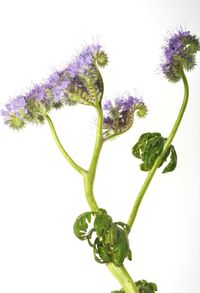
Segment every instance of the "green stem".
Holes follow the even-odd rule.
[[[88,172],[84,175],[84,184],[86,199],[90,208],[93,212],[98,210],[98,206],[96,201],[94,195],[93,189],[96,172],[97,165],[103,143],[102,127],[103,121],[103,115],[102,110],[100,106],[97,106],[96,108],[98,116],[96,135],[96,139],[93,153],[91,161]],[[112,263],[108,263],[107,266],[108,268],[115,277],[119,282],[123,288],[125,292],[126,293],[138,293],[138,290],[135,284],[128,273],[124,267],[125,266],[117,266]]]
[[[75,163],[73,159],[71,158],[62,145],[58,137],[54,126],[52,120],[46,113],[45,117],[49,125],[54,139],[58,147],[63,155],[66,159],[72,166],[76,170],[83,176],[84,180],[84,185],[86,198],[89,206],[92,211],[97,211],[98,207],[97,203],[95,199],[93,189],[97,166],[98,161],[102,147],[103,143],[102,127],[103,121],[103,115],[101,107],[99,105],[95,107],[97,111],[98,117],[96,135],[96,139],[93,153],[90,165],[88,171],[87,171]],[[123,266],[116,266],[112,263],[107,263],[107,267],[119,282],[123,288],[126,293],[138,293],[138,290],[135,284],[126,270]]]
[[[88,172],[87,171],[78,165],[71,157],[66,151],[62,145],[59,139],[57,134],[53,123],[51,119],[47,113],[45,116],[45,117],[49,125],[51,132],[56,143],[59,149],[65,158],[71,165],[74,169],[82,175],[84,175]]]
[[[110,271],[113,275],[118,280],[125,292],[126,293],[139,293],[138,289],[136,285],[133,281],[131,277],[127,271],[124,266],[117,266],[112,263],[108,263],[107,266]]]
[[[84,184],[86,199],[88,203],[88,204],[92,211],[96,211],[98,210],[98,206],[94,196],[93,188],[96,172],[97,165],[103,143],[102,127],[103,121],[103,115],[102,110],[100,106],[94,107],[97,111],[98,119],[97,124],[96,135],[96,139],[92,157],[89,168],[87,173],[84,174]]]
[[[162,160],[162,159],[169,148],[172,142],[180,124],[184,114],[187,105],[189,94],[189,88],[186,76],[185,75],[183,69],[182,71],[182,79],[184,87],[184,96],[183,101],[176,120],[169,136],[165,144],[162,152],[158,157],[155,162],[152,168],[149,172],[143,185],[137,197],[133,207],[127,223],[131,230],[132,227],[138,212],[141,202],[148,187],[156,171]]]

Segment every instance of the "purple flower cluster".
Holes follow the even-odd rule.
[[[37,84],[28,92],[10,101],[1,112],[1,114],[4,118],[5,123],[9,125],[10,127],[18,129],[24,126],[26,122],[43,123],[45,114],[53,108],[57,108],[63,105],[68,104],[82,103],[90,105],[95,103],[96,97],[100,98],[102,95],[103,86],[101,77],[97,66],[104,66],[107,62],[107,56],[101,48],[101,44],[93,44],[83,49],[81,53],[63,70],[55,72],[49,77],[47,81],[41,84]],[[94,95],[94,88],[95,90],[95,98]]]
[[[164,53],[163,62],[161,65],[161,69],[163,73],[169,81],[176,82],[180,80],[182,76],[182,69],[188,70],[192,70],[195,65],[195,56],[196,52],[200,49],[199,39],[195,35],[191,35],[190,31],[179,30],[179,31],[171,35],[169,39],[166,40],[166,44],[163,49]]]
[[[67,72],[69,73],[72,78],[75,78],[81,74],[86,74],[88,73],[88,69],[93,65],[94,61],[94,59],[97,54],[101,49],[101,45],[99,44],[94,44],[91,46],[87,46],[89,47],[84,48],[80,55],[71,63],[69,64],[67,68]]]
[[[139,100],[138,98],[131,96],[126,97],[128,98],[120,97],[116,98],[112,103],[110,100],[105,103],[103,108],[104,110],[104,126],[103,124],[104,132],[104,137],[107,138],[121,134],[126,131],[132,126],[134,118],[134,113],[137,112],[138,117],[144,117],[147,113],[147,109],[141,97]]]

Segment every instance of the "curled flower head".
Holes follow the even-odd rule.
[[[108,59],[100,44],[92,44],[92,45],[85,47],[79,55],[64,69],[53,73],[44,83],[35,85],[29,92],[10,101],[1,112],[2,115],[6,124],[15,129],[20,129],[28,122],[39,123],[43,122],[47,113],[53,108],[58,108],[66,104],[71,105],[78,103],[89,105],[95,105],[102,99],[103,93],[103,82],[98,67],[104,67],[107,63]]]
[[[1,115],[4,117],[5,123],[11,125],[9,126],[15,129],[24,127],[25,121],[24,117],[27,113],[26,106],[26,101],[23,96],[19,96],[11,101],[11,102],[4,107],[7,109],[1,110]]]
[[[181,78],[182,70],[184,69],[188,71],[193,69],[195,65],[195,55],[200,48],[199,39],[194,35],[193,35],[188,31],[179,30],[171,35],[169,39],[167,39],[166,44],[163,49],[163,62],[161,65],[161,69],[163,73],[168,80],[172,82],[178,82]]]
[[[138,117],[144,117],[147,113],[147,109],[142,99],[138,99],[138,98],[131,96],[126,97],[128,98],[121,97],[115,98],[114,102],[108,101],[104,104],[104,121],[103,125],[104,131],[104,138],[108,138],[110,137],[119,135],[125,132],[130,129],[133,123],[135,111],[137,113]]]

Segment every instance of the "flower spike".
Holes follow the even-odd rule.
[[[92,44],[92,45],[85,47],[79,55],[64,69],[53,73],[44,83],[35,85],[29,92],[10,101],[1,112],[1,114],[4,118],[5,124],[8,124],[11,128],[18,129],[24,127],[27,122],[38,123],[43,123],[45,118],[44,117],[50,110],[54,108],[56,109],[67,104],[68,105],[72,105],[79,103],[95,106],[101,99],[103,94],[103,81],[97,66],[103,67],[107,64],[108,60],[106,53],[102,50],[102,46],[99,44]]]

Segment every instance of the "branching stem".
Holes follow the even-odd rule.
[[[88,172],[84,176],[84,181],[85,193],[87,201],[89,206],[92,211],[96,211],[98,210],[98,206],[94,196],[93,188],[97,165],[101,149],[102,149],[103,142],[102,127],[103,119],[103,115],[102,110],[100,106],[96,106],[98,117],[96,135],[96,139],[93,153],[90,165]],[[115,277],[119,282],[123,289],[124,289],[125,293],[138,293],[138,290],[135,284],[130,276],[124,266],[117,266],[112,263],[108,263],[107,266],[110,271]]]
[[[101,150],[104,142],[103,137],[102,131],[103,119],[103,114],[102,109],[100,105],[96,105],[95,108],[97,111],[98,119],[97,124],[96,135],[96,139],[95,143],[92,157],[88,171],[79,166],[70,156],[66,151],[62,145],[59,139],[52,121],[50,117],[47,114],[45,117],[49,125],[54,139],[59,149],[65,158],[71,165],[71,166],[83,176],[84,182],[85,195],[89,206],[92,211],[98,211],[98,205],[95,199],[93,189],[97,166]],[[138,289],[130,276],[124,266],[117,266],[112,263],[108,263],[107,266],[110,271],[115,277],[119,282],[122,288],[124,289],[125,293],[138,293]]]

